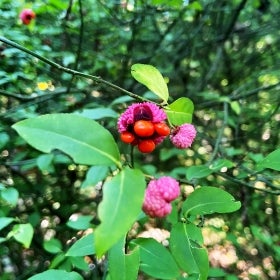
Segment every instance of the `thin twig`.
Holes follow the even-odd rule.
[[[237,20],[243,8],[245,7],[247,0],[242,0],[239,4],[237,8],[235,10],[232,17],[231,16],[231,20],[226,29],[226,30],[221,38],[219,38],[219,41],[225,42],[229,37],[231,34],[233,30]]]
[[[243,186],[262,192],[269,193],[274,195],[278,195],[280,194],[280,190],[275,191],[271,190],[258,188],[250,184],[235,178],[230,176],[224,173],[218,172],[217,173],[218,175],[232,182],[241,186]]]
[[[209,164],[211,164],[215,158],[219,150],[219,147],[221,142],[225,127],[226,127],[228,120],[228,103],[226,102],[224,102],[224,118],[222,126],[219,131],[217,139],[215,145],[214,150],[208,163]]]
[[[8,97],[12,97],[12,98],[24,101],[29,101],[35,99],[39,97],[38,95],[32,96],[26,96],[19,94],[11,93],[7,91],[0,89],[0,95],[2,95]]]
[[[69,68],[63,67],[63,66],[48,59],[12,41],[2,36],[0,36],[0,41],[4,43],[20,50],[31,55],[32,56],[37,58],[43,62],[59,70],[70,74],[74,76],[78,76],[89,79],[97,83],[98,84],[102,84],[107,85],[107,86],[123,93],[137,100],[142,101],[149,101],[149,100],[131,92],[120,87],[107,81],[102,79],[102,78],[92,75],[83,73]]]
[[[80,25],[79,34],[78,47],[77,49],[75,62],[73,70],[77,71],[78,69],[79,64],[81,56],[82,45],[84,32],[84,26],[83,13],[82,9],[83,9],[82,5],[82,1],[80,0],[78,1],[79,7]],[[67,87],[67,92],[70,92],[70,88],[71,90],[72,83],[75,77],[75,75],[72,75],[72,76]],[[70,11],[69,12],[70,14]]]

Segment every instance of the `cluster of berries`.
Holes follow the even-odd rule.
[[[150,181],[147,187],[145,194],[144,202],[142,208],[144,212],[148,215],[152,217],[163,217],[167,215],[171,212],[172,208],[171,203],[174,200],[179,196],[180,192],[180,187],[178,182],[174,178],[167,176],[163,176],[162,178],[156,179]]]
[[[19,16],[23,24],[28,25],[30,24],[31,20],[35,18],[36,16],[36,15],[33,10],[29,9],[23,9],[20,14],[20,16]]]
[[[175,127],[171,130],[169,126],[165,122],[167,118],[165,111],[155,104],[150,102],[135,103],[128,107],[126,111],[121,115],[118,121],[118,131],[119,131],[121,140],[126,143],[137,146],[139,151],[143,153],[151,153],[156,147],[159,144],[169,135],[172,143],[178,148],[182,149],[190,147],[196,135],[196,131],[193,125],[189,124],[185,124]]]
[[[125,143],[129,143],[136,145],[138,145],[138,149],[143,153],[149,153],[153,151],[155,149],[156,145],[153,139],[155,135],[164,137],[169,135],[170,133],[170,129],[167,125],[167,124],[163,122],[157,123],[152,123],[151,121],[143,120],[138,120],[140,121],[136,121],[131,132],[127,131],[121,133],[121,140]]]
[[[118,121],[118,130],[120,134],[121,138],[123,142],[137,146],[140,152],[147,153],[151,152],[155,149],[156,145],[162,142],[166,136],[170,135],[170,130],[168,126],[165,122],[167,117],[164,111],[155,104],[148,102],[139,103],[133,104],[127,108],[127,109],[120,117]]]

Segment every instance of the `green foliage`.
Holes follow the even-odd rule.
[[[125,243],[125,238],[121,238],[119,242],[118,242],[110,249],[108,254],[109,268],[109,273],[108,278],[111,280],[115,280],[122,279],[126,280],[133,279],[137,279],[138,271],[140,262],[140,258],[139,249],[137,246],[130,254],[124,254],[123,247],[124,249]]]
[[[208,259],[207,250],[201,246],[203,246],[203,239],[202,235],[201,230],[192,224],[179,223],[172,228],[170,240],[170,248],[173,255],[180,268],[185,271],[196,279],[207,279],[209,267],[209,263]]]
[[[95,236],[95,247],[97,255],[100,257],[118,241],[130,228],[140,213],[143,201],[145,186],[144,175],[138,170],[133,170],[126,168],[113,178],[105,182],[103,189],[103,199],[98,208],[99,218],[101,220],[101,224],[96,229],[94,234]]]
[[[279,63],[279,23],[280,7],[278,1],[177,1],[152,0],[148,1],[90,1],[52,0],[20,1],[0,0],[0,108],[0,279],[138,279],[237,279],[278,280],[280,270],[279,235],[280,229],[279,196],[280,192],[279,161]],[[167,138],[152,154],[142,155],[120,142],[117,127],[118,117],[130,103],[152,100],[164,109],[172,126],[193,123],[199,133],[191,148],[186,150],[175,149]],[[141,212],[145,186],[151,178],[157,178],[165,175],[173,176],[180,182],[181,194],[172,204],[172,213],[165,219],[150,219]],[[32,8],[37,15],[30,25],[22,25],[18,14],[25,8]],[[150,234],[151,228],[165,237],[162,244],[150,238],[138,238]],[[215,258],[215,250],[219,251],[220,259]]]
[[[29,224],[18,224],[14,225],[12,229],[7,236],[7,238],[11,238],[12,237],[17,241],[22,244],[25,248],[29,248],[30,245],[33,237],[34,231],[34,230],[31,224],[27,223]]]
[[[85,230],[91,227],[90,222],[91,221],[93,217],[90,215],[86,216],[74,216],[71,220],[71,216],[68,222],[65,224],[69,227],[78,230]]]
[[[195,190],[188,198],[183,204],[182,208],[183,214],[186,217],[193,215],[203,215],[217,213],[228,213],[236,211],[241,207],[240,201],[235,201],[234,197],[227,192],[221,189],[214,187],[202,187]]]
[[[177,265],[169,251],[162,245],[153,239],[145,238],[140,238],[133,241],[131,244],[139,246],[140,254],[140,270],[153,277],[161,279],[173,279],[179,276],[180,273]]]
[[[66,254],[66,256],[82,256],[91,255],[95,254],[95,250],[93,244],[93,238],[94,238],[93,234],[88,234],[77,241],[70,247]]]
[[[170,104],[167,109],[166,112],[168,116],[169,121],[174,125],[181,125],[185,123],[191,123],[192,121],[192,115],[194,110],[194,106],[192,101],[188,98],[184,97],[181,97]]]
[[[0,189],[0,195],[1,199],[2,199],[7,203],[12,206],[14,206],[16,205],[18,200],[19,195],[18,190],[12,187],[8,187],[10,188],[6,188]]]
[[[53,238],[49,240],[44,242],[43,246],[46,251],[50,253],[56,254],[62,251],[62,246],[61,242],[57,239]]]
[[[197,166],[192,166],[187,169],[186,174],[186,178],[190,181],[194,179],[197,179],[206,177],[212,173],[213,172],[208,166],[200,165],[195,165]]]
[[[48,280],[58,278],[62,280],[81,280],[83,279],[78,273],[74,272],[68,272],[64,271],[51,269],[42,273],[41,273],[29,278],[29,280]]]
[[[280,149],[278,149],[272,152],[263,159],[258,165],[260,167],[265,168],[269,168],[275,170],[280,171]]]
[[[71,156],[76,163],[96,165],[103,164],[111,165],[114,164],[119,165],[120,155],[117,147],[114,142],[113,137],[100,125],[98,123],[86,118],[75,115],[63,114],[50,114],[22,121],[12,126],[30,145],[43,152],[48,153],[55,149],[58,149]],[[89,133],[85,133],[81,134],[81,131],[86,132],[94,131],[94,135]],[[42,141],[42,139],[47,139],[47,141]]]
[[[14,218],[8,217],[0,217],[0,230],[1,230],[5,227],[7,226],[14,221]]]
[[[131,68],[131,73],[134,78],[139,82],[143,84],[154,93],[159,97],[166,103],[169,97],[169,94],[166,82],[160,72],[154,66],[142,64],[134,64]]]

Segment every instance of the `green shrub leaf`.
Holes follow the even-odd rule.
[[[95,231],[95,247],[97,255],[101,256],[117,242],[129,229],[140,213],[144,197],[144,192],[146,183],[142,172],[138,170],[134,170],[126,168],[110,180],[106,182],[103,187],[103,199],[98,208],[98,212],[101,223]]]
[[[197,179],[206,177],[212,173],[213,172],[208,166],[202,165],[198,165],[196,166],[191,166],[187,168],[186,174],[186,178],[190,181],[193,179]]]
[[[113,109],[109,108],[99,107],[101,108],[88,109],[84,109],[80,111],[75,112],[75,114],[85,117],[95,120],[98,120],[104,118],[117,118],[118,116],[118,115]]]
[[[181,125],[185,123],[191,123],[192,121],[192,115],[194,110],[194,106],[192,101],[188,98],[184,97],[181,97],[170,104],[166,110],[167,115],[170,122],[174,125]]]
[[[1,230],[7,226],[14,221],[14,218],[8,217],[0,217],[0,230]]]
[[[258,165],[258,167],[267,168],[269,168],[275,170],[280,171],[280,149],[277,149],[266,156]]]
[[[43,246],[46,251],[53,254],[56,254],[62,251],[62,245],[59,239],[53,238],[52,239],[44,241]]]
[[[190,215],[203,215],[215,213],[226,213],[233,212],[237,210],[241,207],[241,203],[235,200],[233,196],[227,192],[221,189],[214,187],[202,187],[197,189],[189,195],[183,204],[183,212],[186,217]]]
[[[83,280],[83,279],[80,274],[79,274],[76,272],[68,272],[61,270],[50,269],[42,273],[40,273],[29,278],[27,279],[30,280],[52,280],[56,279],[63,280]]]
[[[85,181],[82,183],[81,188],[85,188],[89,186],[94,186],[99,182],[105,179],[109,170],[109,167],[107,166],[92,166],[87,172]]]
[[[29,248],[30,245],[33,237],[34,231],[32,225],[28,223],[29,224],[18,224],[14,225],[12,231],[8,234],[7,238],[13,237],[26,248]]]
[[[159,279],[173,279],[179,276],[180,271],[176,263],[171,254],[162,244],[158,243],[155,239],[149,238],[139,238],[132,241],[131,244],[139,246],[140,250],[140,270],[152,277]]]
[[[54,155],[52,154],[43,154],[38,157],[36,162],[39,168],[42,172],[46,171],[49,172],[53,172],[54,170],[53,164],[52,164],[54,157]]]
[[[82,256],[91,255],[95,254],[94,243],[94,237],[93,233],[91,233],[83,237],[74,243],[69,249],[66,254],[66,256]]]
[[[120,155],[116,144],[111,134],[103,127],[93,120],[73,114],[50,114],[24,120],[17,123],[12,126],[19,134],[23,138],[33,147],[43,152],[48,153],[55,149],[58,149],[71,156],[76,163],[92,165],[110,165],[115,164],[120,166]]]
[[[214,161],[209,167],[212,171],[220,171],[222,168],[226,167],[227,168],[231,168],[235,165],[234,164],[232,161],[225,159],[218,159]]]
[[[133,64],[131,68],[131,73],[134,78],[139,82],[146,86],[148,89],[154,93],[164,101],[167,102],[168,98],[169,98],[169,94],[167,85],[162,75],[158,70],[158,69],[153,66],[145,64]]]
[[[4,200],[9,204],[12,206],[14,206],[16,205],[18,200],[19,194],[17,190],[18,189],[12,188],[14,187],[11,187],[0,190],[0,197]]]
[[[120,280],[118,279],[127,280],[136,280],[137,278],[140,261],[140,257],[139,248],[135,248],[130,254],[125,254],[124,251],[125,241],[125,237],[124,237],[118,241],[109,251],[108,256],[109,268],[109,272],[110,280]]]
[[[202,235],[201,230],[192,224],[178,223],[172,229],[170,239],[170,248],[173,256],[177,263],[181,269],[189,274],[196,274],[200,276],[198,279],[206,279],[208,274],[209,266],[207,250],[202,247],[203,239]]]
[[[88,229],[91,225],[90,226],[90,222],[93,218],[93,216],[91,215],[79,215],[73,214],[75,215],[72,215],[67,223],[66,223],[68,227],[78,230],[84,230]]]

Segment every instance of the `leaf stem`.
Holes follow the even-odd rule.
[[[130,155],[131,167],[134,168],[134,146],[133,145],[129,145],[131,146],[130,151]]]

